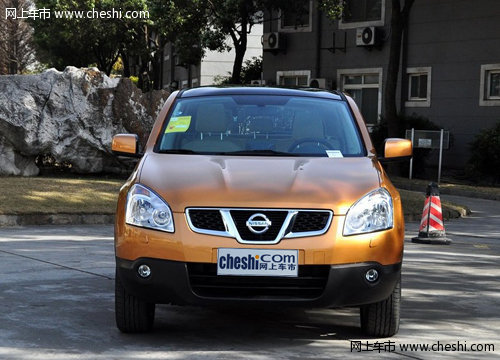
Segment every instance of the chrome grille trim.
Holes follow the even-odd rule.
[[[283,239],[317,236],[326,233],[330,226],[333,216],[333,211],[321,209],[292,209],[270,208],[231,208],[197,207],[190,207],[185,210],[186,219],[191,230],[197,233],[218,236],[234,238],[241,244],[250,244],[255,245],[262,244],[266,244],[270,245],[279,243]],[[242,239],[234,221],[230,213],[231,210],[253,211],[257,212],[276,211],[284,211],[288,212],[279,232],[275,239],[268,241],[248,240]],[[318,231],[298,232],[293,233],[291,230],[291,225],[299,212],[319,212],[328,213],[328,219],[324,228]],[[219,210],[225,227],[225,231],[220,231],[204,229],[196,227],[192,222],[189,213],[190,210]]]

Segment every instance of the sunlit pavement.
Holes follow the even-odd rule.
[[[418,223],[407,223],[407,238],[403,271],[403,306],[400,333],[389,339],[371,339],[361,336],[357,309],[327,310],[204,308],[162,306],[158,308],[154,333],[138,335],[123,335],[116,328],[114,322],[114,261],[111,226],[82,226],[32,227],[0,229],[0,359],[200,359],[210,358],[233,359],[269,359],[396,358],[428,359],[441,358],[500,358],[500,217],[500,201],[454,199],[471,207],[474,212],[471,217],[445,223],[447,232],[454,242],[450,245],[430,245],[414,244],[410,240],[418,231]],[[468,349],[476,344],[494,343],[496,352],[449,351],[403,351],[400,346],[406,344],[438,344],[460,344]],[[350,349],[356,344],[361,347]]]

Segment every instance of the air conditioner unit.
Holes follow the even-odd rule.
[[[265,80],[262,80],[258,79],[256,80],[251,80],[251,85],[264,85],[266,84]]]
[[[375,27],[366,27],[362,28],[357,28],[356,31],[356,45],[359,46],[370,46],[375,45],[376,39],[376,31]]]
[[[264,33],[262,39],[263,50],[277,50],[284,49],[285,47],[285,41],[284,36],[282,33],[276,32],[273,32],[269,33]]]
[[[327,83],[326,79],[324,78],[312,78],[309,83],[309,87],[313,88],[317,88],[326,89]]]

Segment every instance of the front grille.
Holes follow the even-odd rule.
[[[241,239],[253,241],[271,241],[276,239],[282,227],[284,221],[288,214],[288,211],[276,211],[244,210],[231,210],[230,213],[238,231]],[[264,214],[272,223],[268,230],[261,234],[254,234],[246,225],[247,220],[253,215],[259,213]]]
[[[204,297],[225,298],[254,299],[314,299],[320,297],[324,291],[328,279],[329,269],[329,265],[300,265],[298,271],[298,277],[223,276],[217,276],[217,264],[199,263],[187,263],[189,279],[192,290],[196,295]]]
[[[225,226],[221,215],[219,210],[203,209],[189,209],[189,215],[191,222],[196,228],[215,231],[225,231]]]
[[[235,238],[238,242],[248,244],[276,244],[284,238],[292,238],[321,235],[327,231],[333,215],[331,210],[268,209],[216,208],[186,208],[186,216],[191,230],[198,233]],[[247,224],[251,217],[253,222],[251,231]],[[265,229],[267,220],[272,223]],[[260,214],[265,216],[258,216]]]
[[[330,217],[330,213],[323,211],[299,211],[296,217],[292,227],[292,232],[295,233],[305,232],[320,231],[324,229],[327,225]]]

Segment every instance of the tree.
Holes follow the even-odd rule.
[[[148,45],[148,52],[141,63],[146,64],[151,61],[153,68],[153,73],[151,76],[154,80],[154,87],[159,89],[159,64],[162,60],[161,57],[163,49],[167,43],[172,43],[175,49],[175,53],[180,63],[186,66],[199,63],[203,56],[202,34],[207,31],[207,0],[173,0],[169,1],[159,0],[149,0],[148,5],[153,21],[150,28],[150,33]]]
[[[138,67],[139,82],[149,88],[150,78],[155,83],[154,87],[159,88],[160,68],[163,48],[167,42],[172,42],[179,47],[179,51],[185,60],[194,63],[200,62],[202,54],[200,49],[202,28],[206,27],[206,0],[45,0],[35,0],[37,7],[50,9],[52,14],[63,12],[79,11],[83,16],[61,16],[32,22],[35,29],[35,41],[42,61],[61,70],[68,65],[83,67],[94,64],[109,75],[118,57],[123,63],[123,76],[130,76],[130,66],[132,59]],[[112,11],[121,9],[122,15],[129,11],[148,11],[149,19],[117,18],[100,18],[86,16],[88,12]]]
[[[257,2],[242,0],[208,0],[208,18],[214,32],[218,34],[222,34],[230,36],[235,52],[235,57],[233,66],[231,82],[237,84],[241,82],[240,78],[242,65],[247,46],[248,35],[255,24],[261,21],[262,15],[258,12],[262,10],[258,6]],[[226,43],[221,42],[219,49]]]
[[[34,28],[34,40],[40,60],[49,66],[61,70],[70,65],[78,67],[85,67],[92,63],[97,62],[93,54],[93,49],[95,40],[94,36],[90,36],[89,23],[84,19],[74,17],[70,18],[65,17],[57,18],[53,15],[48,19],[42,21],[32,20],[32,24]],[[45,8],[54,11],[88,10],[92,4],[88,1],[81,2],[80,7],[76,8],[77,4],[75,2],[68,0],[59,1],[55,0],[35,0],[36,7],[40,9]]]
[[[35,0],[37,8],[46,8],[51,10],[53,16],[42,21],[38,20],[31,21],[35,31],[34,36],[41,60],[52,66],[61,70],[68,65],[83,67],[96,63],[99,69],[109,74],[120,53],[139,51],[138,49],[144,49],[147,38],[144,34],[144,30],[148,23],[148,19],[135,19],[125,18],[123,14],[130,10],[135,11],[147,10],[146,0],[42,0]],[[113,9],[122,11],[122,18],[100,18],[94,15],[87,17],[87,13],[106,11],[110,13]],[[76,11],[81,12],[81,16],[70,15],[55,17],[55,12]]]
[[[213,50],[217,50],[222,51],[227,50],[228,46],[225,42],[225,38],[229,36],[235,51],[235,56],[232,73],[231,82],[235,84],[241,83],[241,71],[247,46],[248,35],[251,31],[253,26],[263,22],[264,12],[279,9],[287,11],[291,11],[298,14],[303,11],[305,5],[310,2],[307,0],[207,0],[207,27],[204,35],[205,45]]]
[[[16,74],[25,72],[28,66],[35,62],[35,56],[32,41],[33,29],[24,19],[9,17],[0,22],[0,74]],[[27,11],[31,7],[31,3],[27,0],[0,0],[0,14],[6,14],[6,9],[16,9],[16,16],[20,16],[23,10]]]
[[[262,74],[263,66],[263,61],[262,57],[252,57],[252,59],[246,60],[243,65],[241,72],[241,79],[242,83],[246,84],[250,84],[252,80],[260,79]]]

